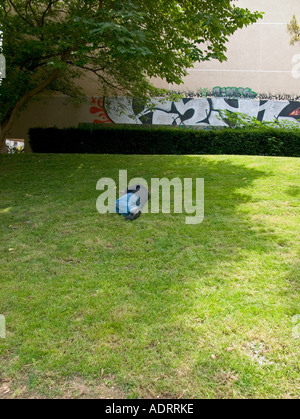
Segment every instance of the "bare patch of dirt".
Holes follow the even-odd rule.
[[[7,398],[10,393],[11,393],[10,382],[6,381],[0,381],[0,398]]]
[[[106,376],[94,382],[78,377],[62,381],[52,381],[46,392],[45,389],[45,382],[40,384],[44,384],[44,388],[41,393],[38,388],[36,390],[29,391],[26,385],[26,379],[14,383],[11,381],[0,381],[0,399],[123,399],[127,397],[114,383],[113,377],[109,376]]]

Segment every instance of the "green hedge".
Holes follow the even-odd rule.
[[[79,153],[102,154],[221,154],[254,155],[285,156],[300,157],[300,130],[271,128],[213,129],[208,130],[198,129],[188,129],[168,127],[156,127],[108,126],[104,125],[94,129],[86,128],[71,128],[67,129],[47,128],[34,128],[29,130],[30,143],[34,153]]]

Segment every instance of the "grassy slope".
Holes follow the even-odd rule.
[[[0,233],[1,237],[0,314],[6,315],[7,339],[0,339],[0,397],[172,397],[176,398],[225,397],[297,397],[299,393],[299,340],[293,337],[293,316],[300,313],[298,288],[297,241],[299,237],[299,160],[290,158],[226,156],[141,156],[57,155],[0,156]],[[108,176],[118,180],[118,169],[128,169],[129,178],[139,176],[149,181],[151,177],[205,177],[205,218],[202,224],[194,226],[184,224],[184,215],[146,214],[133,223],[126,223],[119,215],[99,215],[94,207],[97,198],[96,183],[100,177]]]

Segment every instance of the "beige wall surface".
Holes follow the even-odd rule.
[[[294,14],[300,18],[300,0],[240,0],[235,3],[240,7],[245,7],[252,11],[256,10],[265,12],[264,18],[255,24],[237,31],[231,38],[227,46],[228,50],[227,54],[228,60],[220,64],[217,60],[195,64],[194,68],[189,70],[189,75],[184,78],[184,84],[179,86],[169,85],[171,89],[182,91],[197,91],[201,88],[207,88],[211,90],[216,86],[248,87],[257,93],[275,95],[282,94],[300,96],[299,82],[300,74],[300,47],[289,45],[290,37],[286,27]]]
[[[53,96],[51,97],[44,97],[40,100],[31,102],[27,108],[21,113],[14,127],[10,133],[10,138],[19,138],[28,139],[28,131],[30,128],[41,127],[55,127],[60,128],[71,127],[75,127],[84,122],[94,122],[91,118],[93,115],[89,112],[92,104],[92,98],[87,98],[87,102],[79,104],[74,104],[71,100],[66,97],[59,97]]]

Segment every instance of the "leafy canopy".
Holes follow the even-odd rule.
[[[195,62],[216,59],[220,61],[226,60],[226,43],[231,35],[238,29],[253,23],[262,17],[261,13],[237,7],[235,3],[229,0],[39,0],[1,0],[0,9],[0,30],[4,33],[3,52],[7,61],[7,77],[3,82],[1,90],[1,122],[10,115],[17,104],[23,104],[28,99],[45,89],[49,89],[73,96],[78,96],[79,90],[74,81],[88,72],[94,74],[98,79],[102,92],[119,93],[140,97],[161,93],[154,89],[149,80],[152,77],[160,77],[171,83],[180,84],[187,71]]]

